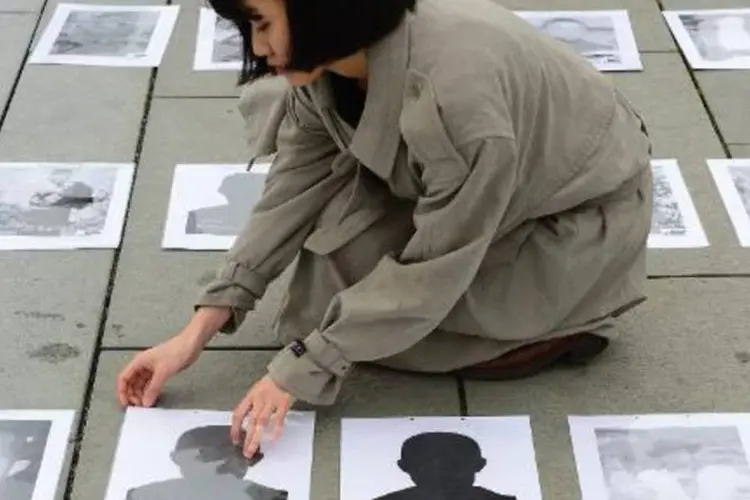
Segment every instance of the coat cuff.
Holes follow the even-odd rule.
[[[269,375],[275,383],[294,398],[311,404],[324,405],[330,405],[334,403],[337,397],[344,379],[352,368],[352,363],[345,359],[339,350],[322,336],[320,332],[316,330],[303,341],[295,341],[278,353],[268,366]]]
[[[220,332],[227,334],[235,333],[243,322],[248,312],[254,309],[256,300],[264,295],[267,285],[266,280],[256,273],[237,263],[230,262],[219,271],[213,281],[203,290],[194,304],[194,311],[204,306],[221,307],[227,307],[231,309],[232,313],[228,321],[220,328]]]

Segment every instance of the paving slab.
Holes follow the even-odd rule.
[[[0,13],[5,12],[37,12],[41,10],[45,0],[0,0]]]
[[[730,145],[730,151],[733,158],[750,158],[750,145]]]
[[[132,161],[138,138],[152,70],[148,68],[122,68],[32,64],[24,66],[18,89],[11,105],[0,139],[0,161],[96,161],[127,162]],[[32,50],[44,32],[57,4],[62,2],[50,1],[45,8]],[[155,0],[142,0],[141,5],[158,5],[162,3]],[[97,3],[119,4],[118,0],[108,0]],[[78,0],[72,3],[90,3]]]
[[[155,95],[160,97],[167,96],[177,96],[181,97],[194,96],[200,97],[213,96],[239,96],[240,90],[237,85],[238,71],[230,70],[204,71],[195,71],[193,67],[198,36],[198,31],[200,12],[200,7],[209,4],[202,0],[179,0],[171,3],[181,7],[181,12],[175,27],[172,39],[160,66],[155,89]]]
[[[0,265],[3,285],[0,289],[0,302],[3,311],[0,315],[0,330],[2,338],[0,353],[0,408],[79,409],[88,378],[88,370],[97,335],[102,305],[107,288],[112,256],[110,251],[58,252],[45,253],[19,252],[0,252]]]
[[[224,251],[188,251],[162,250],[161,245],[175,167],[179,163],[247,163],[244,127],[235,99],[155,99],[146,132],[139,173],[135,183],[130,215],[108,319],[105,345],[142,347],[157,343],[181,329],[192,314],[192,306],[200,291],[216,273],[224,258]],[[236,335],[218,337],[215,345],[243,345],[258,346],[277,345],[269,329],[282,294],[284,280],[279,279]]]
[[[532,3],[522,0],[495,0],[513,10],[533,10],[537,11],[554,10],[627,10],[629,15],[638,47],[640,52],[660,52],[677,51],[677,47],[673,40],[667,27],[662,19],[658,4],[653,0],[539,0]]]
[[[3,109],[10,95],[11,90],[23,63],[26,48],[31,38],[36,21],[36,16],[32,14],[4,14],[0,13],[0,110]]]
[[[131,162],[135,151],[148,88],[149,71],[140,69],[129,69],[27,66],[23,73],[0,137],[0,161],[74,161]]]
[[[424,377],[396,374],[382,370],[360,369],[352,373],[343,390],[339,403],[333,407],[315,408],[304,405],[297,407],[303,410],[317,410],[316,436],[311,499],[338,499],[339,475],[340,418],[345,417],[378,417],[424,415],[459,415],[459,402],[456,381],[448,377]],[[99,364],[77,469],[73,485],[71,500],[86,500],[104,498],[115,453],[117,438],[124,415],[116,400],[114,390],[117,374],[133,354],[129,352],[105,352],[102,356]],[[196,364],[169,383],[160,407],[176,409],[201,409],[231,411],[248,390],[253,381],[264,374],[265,367],[273,353],[236,352],[205,352]]]
[[[582,370],[554,371],[529,380],[509,383],[465,382],[469,416],[518,414],[531,415],[544,498],[571,500],[580,499],[566,416],[573,414],[579,415],[688,412],[744,412],[750,404],[747,382],[750,375],[750,339],[747,335],[750,321],[746,313],[750,279],[668,279],[651,281],[649,287],[650,299],[639,314],[628,315],[625,324],[627,331],[598,362]]]
[[[716,121],[722,137],[727,143],[750,144],[750,120],[748,120],[747,111],[750,107],[750,70],[715,70],[713,71],[696,71],[695,73],[699,86]]]
[[[750,262],[747,258],[747,250],[740,247],[705,160],[726,157],[724,149],[687,69],[677,53],[644,54],[643,58],[645,70],[643,74],[618,74],[610,76],[616,85],[644,114],[654,145],[654,159],[677,159],[682,173],[710,243],[710,247],[693,249],[649,249],[648,271],[651,276],[681,276],[701,274],[729,274],[750,272]]]

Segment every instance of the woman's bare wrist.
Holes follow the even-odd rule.
[[[223,307],[205,306],[198,309],[194,314],[190,322],[180,334],[186,336],[190,341],[195,343],[202,347],[206,345],[219,331],[224,324],[230,319],[232,313],[230,307]]]

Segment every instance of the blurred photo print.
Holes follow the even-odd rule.
[[[124,67],[157,67],[161,62],[176,22],[179,6],[92,5],[63,3],[58,5],[29,60],[30,64],[59,64]]]
[[[340,470],[340,500],[421,500],[425,499],[498,500],[542,500],[529,417],[397,417],[393,418],[345,418],[342,423]]]
[[[643,68],[629,15],[627,10],[606,10],[604,11],[515,11],[518,15],[549,36],[564,43],[591,62],[599,71],[642,71]]]
[[[135,167],[131,164],[87,163],[0,163],[0,250],[42,250],[92,248],[116,248],[120,244]]]
[[[200,11],[199,25],[194,63],[194,70],[199,71],[226,70],[236,71],[242,68],[242,41],[239,31],[232,22],[220,17],[210,8],[202,7]]]
[[[696,209],[680,170],[678,162],[672,158],[661,160],[652,160],[653,184],[653,202],[652,225],[648,244],[650,248],[694,248],[707,247],[709,243]]]
[[[310,488],[315,418],[314,412],[288,412],[283,431],[278,440],[273,440],[270,435],[264,435],[258,452],[250,459],[242,455],[242,448],[233,444],[230,437],[232,413],[226,411],[129,408],[126,412],[119,439],[105,500],[310,500]]]
[[[707,162],[724,205],[742,247],[750,247],[750,159],[709,159]]]
[[[269,163],[255,163],[249,172],[246,165],[236,164],[184,164],[176,165],[168,210],[162,247],[169,249],[209,250],[222,250],[229,249],[249,219],[253,208],[262,196],[269,167]]]
[[[665,11],[663,14],[677,41],[693,69],[722,69],[726,70],[737,69],[750,69],[750,8],[742,9],[715,9],[693,10]]]
[[[750,467],[747,456],[748,415],[697,414],[693,415],[662,415],[570,417],[569,422],[583,500],[750,500]]]
[[[0,410],[0,500],[46,500],[54,498],[60,481],[62,469],[68,448],[68,440],[73,425],[74,411],[10,410]]]

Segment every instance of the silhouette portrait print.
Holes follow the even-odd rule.
[[[0,421],[0,500],[32,500],[35,487],[42,461],[51,425],[49,421],[7,421]]]
[[[483,470],[487,463],[478,444],[474,439],[458,433],[446,432],[427,432],[415,435],[407,439],[402,445],[401,456],[398,462],[399,468],[411,478],[414,486],[379,497],[374,500],[520,500],[515,496],[503,495],[475,485],[476,474]]]
[[[257,175],[250,173],[238,173],[229,175],[223,179],[217,191],[226,199],[226,204],[201,208],[189,211],[185,229],[186,234],[207,234],[227,236],[236,236],[241,230],[249,217],[252,207],[261,196],[265,185]]]
[[[241,447],[235,446],[230,439],[230,427],[225,425],[211,425],[190,429],[179,437],[170,457],[180,470],[182,477],[152,483],[129,490],[125,500],[285,500],[289,497],[287,491],[271,488],[244,478],[248,470],[263,460],[265,456],[260,451],[249,460],[242,455]]]

